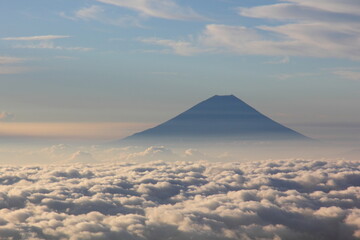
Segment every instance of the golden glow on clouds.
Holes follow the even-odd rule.
[[[0,136],[25,137],[48,138],[59,138],[82,139],[116,139],[124,137],[153,126],[152,124],[138,123],[115,122],[87,123],[80,123],[76,122],[62,123],[45,122],[41,123],[37,122],[36,123],[30,122],[2,122],[0,125]]]

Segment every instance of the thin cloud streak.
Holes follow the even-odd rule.
[[[207,49],[203,49],[193,46],[192,42],[182,41],[177,41],[164,39],[154,38],[143,38],[145,39],[140,39],[138,40],[144,43],[156,45],[168,48],[159,52],[167,53],[171,53],[183,56],[191,56],[200,53],[208,51]]]
[[[360,81],[360,72],[358,71],[341,70],[337,70],[332,73],[339,77],[343,79],[358,81]]]
[[[93,50],[93,48],[79,47],[68,47],[55,45],[53,42],[49,42],[45,41],[46,42],[41,42],[37,44],[19,45],[14,45],[14,48],[33,49],[45,49],[60,50],[79,51],[85,51],[85,52]]]
[[[23,66],[19,66],[18,64],[28,60],[30,59],[16,57],[4,56],[0,56],[0,75],[5,75],[18,74],[31,71],[35,69]]]
[[[6,56],[0,56],[0,65],[3,64],[13,64],[20,63],[26,60],[25,58],[12,57]]]
[[[72,47],[58,46],[52,41],[59,39],[69,38],[72,36],[60,35],[42,35],[44,36],[40,36],[18,37],[10,37],[2,38],[2,40],[19,42],[17,41],[29,41],[34,43],[22,45],[23,44],[17,44],[13,46],[14,48],[35,49],[47,49],[60,50],[81,51],[90,51],[94,49],[92,48],[80,47]]]
[[[124,7],[136,11],[145,16],[159,18],[175,20],[209,20],[202,16],[189,7],[183,7],[178,5],[175,1],[171,0],[96,0],[99,2],[108,4],[120,7]]]
[[[70,139],[91,139],[110,140],[125,137],[137,131],[153,126],[152,124],[138,123],[63,123],[37,122],[32,123],[22,122],[2,122],[0,125],[0,136],[24,137],[45,138]]]
[[[38,41],[53,40],[57,39],[70,38],[70,36],[64,35],[43,35],[41,36],[36,36],[18,37],[10,37],[2,38],[2,40],[11,41]]]
[[[0,75],[5,75],[20,74],[34,71],[37,69],[28,67],[20,66],[0,66]]]

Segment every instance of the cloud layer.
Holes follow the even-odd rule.
[[[31,167],[2,167],[0,181],[0,238],[27,239],[162,239],[273,239],[355,239],[360,237],[360,175],[360,162],[293,160],[285,161],[273,160],[258,162],[235,163],[181,162],[168,163],[161,161],[140,164],[132,163],[125,163],[94,165],[74,165]],[[163,149],[149,149],[148,154],[167,151]],[[75,157],[90,157],[85,153],[78,152]]]

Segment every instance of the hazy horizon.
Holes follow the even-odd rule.
[[[5,112],[1,114],[2,120],[0,122],[0,142],[15,141],[31,141],[32,139],[36,142],[42,142],[46,143],[46,141],[55,142],[69,141],[72,142],[90,142],[94,144],[100,144],[105,142],[118,140],[161,124],[181,113],[180,111],[170,116],[166,119],[162,119],[158,122],[144,122],[138,117],[138,121],[130,122],[118,122],[114,121],[108,122],[56,122],[29,122],[17,121],[15,116],[7,117]],[[295,122],[290,124],[285,122],[280,122],[276,117],[271,114],[267,116],[281,124],[318,141],[331,142],[345,142],[354,145],[360,143],[360,124],[356,122],[334,122],[330,121],[324,122]],[[184,106],[181,111],[185,111],[193,106]],[[192,105],[199,104],[197,102]]]
[[[233,94],[274,120],[313,138],[324,139],[359,140],[360,114],[358,110],[360,81],[358,30],[358,3],[351,1],[314,2],[297,0],[257,2],[246,0],[240,2],[212,0],[205,2],[166,0],[157,1],[97,0],[83,0],[79,1],[59,0],[49,2],[38,0],[29,2],[5,0],[1,4],[0,17],[4,30],[0,35],[0,136],[25,136],[59,138],[97,139],[101,140],[116,139],[164,122],[197,103],[214,95],[226,95]]]

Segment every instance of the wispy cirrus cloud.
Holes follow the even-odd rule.
[[[93,19],[99,19],[100,15],[104,12],[104,9],[102,7],[94,5],[91,5],[93,6],[83,8],[77,11],[76,10],[75,16],[78,18],[86,20]]]
[[[277,60],[273,60],[265,62],[267,64],[286,64],[290,62],[290,58],[287,56],[286,56],[282,57],[283,58]]]
[[[281,56],[285,57],[298,56],[324,58],[340,58],[360,61],[360,2],[352,0],[340,1],[312,1],[288,0],[281,3],[272,4],[247,8],[242,7],[237,10],[242,17],[255,18],[261,19],[267,21],[271,20],[271,25],[265,24],[253,27],[239,25],[211,24],[206,25],[204,30],[195,39],[191,40],[187,43],[188,47],[198,48],[198,52],[203,52],[199,50],[211,48],[211,52],[218,53],[228,53],[244,55]]]
[[[96,0],[99,2],[121,7],[127,8],[135,11],[139,13],[144,16],[159,18],[175,20],[207,20],[207,18],[199,14],[190,7],[183,7],[178,4],[173,0]]]
[[[23,62],[28,60],[30,59],[16,57],[6,56],[0,56],[0,75],[5,75],[18,74],[30,71],[33,70],[28,67],[22,66],[18,65]]]
[[[35,69],[27,67],[21,66],[1,66],[0,64],[0,75],[6,75],[19,74],[29,72],[34,70]]]
[[[107,24],[118,26],[125,27],[131,26],[142,27],[138,18],[133,16],[127,15],[126,15],[119,17],[111,17],[107,14],[105,9],[102,7],[97,5],[93,5],[89,7],[85,7],[78,10],[72,15],[68,15],[62,11],[59,15],[63,17],[74,21],[78,20],[89,21],[97,21],[102,23]]]
[[[136,12],[139,14],[123,14],[120,16],[111,16],[104,6],[94,5],[82,8],[69,15],[63,12],[59,15],[70,20],[97,21],[106,24],[124,27],[144,27],[141,22],[150,17],[157,18],[188,21],[194,20],[201,21],[209,19],[199,14],[191,8],[181,6],[173,0],[101,0],[96,0],[97,2],[105,4],[111,7],[115,6],[116,7],[126,8]]]
[[[2,38],[2,40],[13,41],[43,41],[59,39],[68,38],[71,36],[61,35],[41,35],[39,36],[34,36],[16,37],[8,37]]]
[[[40,42],[40,43],[21,45],[22,44],[14,45],[14,48],[34,49],[47,49],[60,50],[64,50],[85,51],[89,51],[93,50],[93,48],[79,47],[68,47],[55,45],[55,43],[51,42]]]
[[[287,0],[284,2],[289,2],[306,6],[313,8],[320,9],[330,12],[337,12],[349,14],[350,13],[357,15],[359,15],[359,2],[356,0],[344,0],[340,1],[334,0],[319,0],[315,1],[309,0]]]
[[[358,81],[360,81],[360,71],[345,70],[345,69],[343,70],[336,70],[332,73],[339,77],[343,79]]]
[[[21,42],[25,41],[26,42],[31,42],[28,44],[16,44],[12,46],[15,48],[19,48],[38,49],[44,49],[65,50],[84,51],[88,51],[92,50],[92,48],[80,47],[69,47],[54,45],[56,44],[52,41],[59,39],[69,38],[72,36],[62,35],[42,35],[38,36],[34,36],[12,37],[6,37],[1,39],[1,40],[8,41]]]
[[[14,57],[6,56],[0,56],[0,65],[3,64],[11,64],[20,63],[26,60],[23,58]]]
[[[279,21],[279,24],[274,26],[264,25],[253,28],[248,28],[244,31],[233,31],[234,27],[221,25],[214,25],[206,30],[206,33],[210,42],[215,45],[226,47],[239,53],[246,52],[250,54],[269,55],[279,55],[344,58],[359,60],[360,44],[359,46],[360,33],[359,29],[360,11],[360,2],[348,0],[340,3],[337,1],[309,1],[289,0],[284,3],[267,5],[248,8],[239,8],[239,15],[247,17]],[[221,39],[213,39],[217,34],[215,30],[222,31],[224,37]],[[255,32],[258,36],[253,36]]]
[[[203,52],[208,51],[207,49],[203,49],[195,46],[191,42],[187,41],[178,41],[166,39],[154,38],[144,38],[138,40],[141,41],[141,42],[154,45],[165,47],[165,49],[164,50],[160,50],[160,52],[167,53],[172,53],[183,56],[190,56]]]

